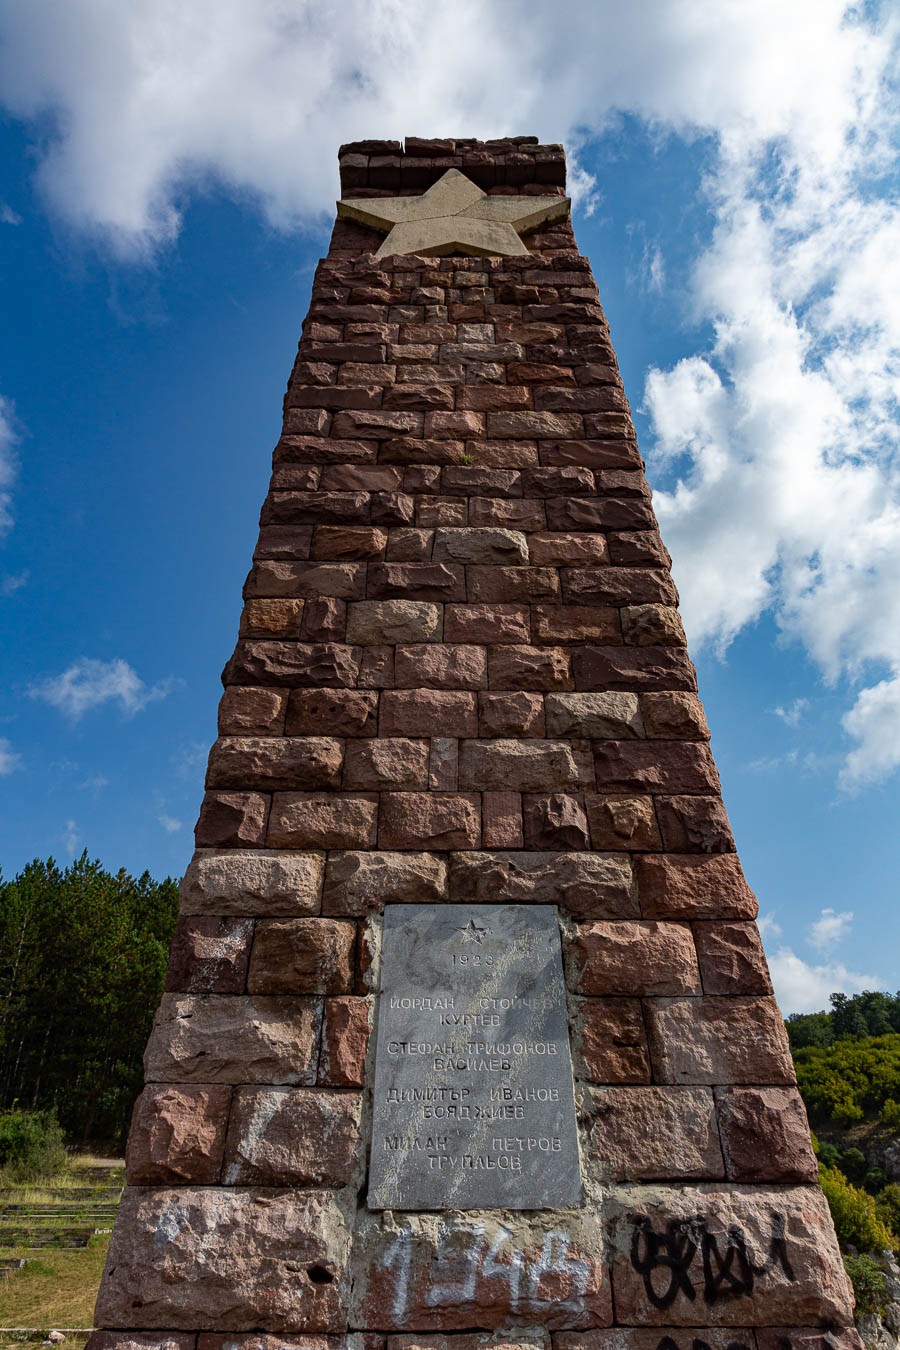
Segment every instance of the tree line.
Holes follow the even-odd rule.
[[[69,1140],[78,1143],[93,1141],[121,1143],[126,1135],[132,1104],[142,1085],[142,1055],[164,984],[169,947],[177,915],[177,882],[169,877],[158,883],[146,872],[136,879],[123,869],[113,875],[85,853],[62,870],[53,859],[33,861],[10,881],[0,881],[0,1111],[14,1106],[29,1110],[55,1110]]]

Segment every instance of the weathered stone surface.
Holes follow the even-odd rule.
[[[522,690],[537,690],[569,689],[573,687],[568,653],[561,648],[540,648],[524,645],[500,645],[489,648],[489,684],[491,689]]]
[[[431,737],[430,744],[427,785],[431,791],[456,791],[458,787],[458,740],[451,737]]]
[[[424,789],[428,787],[429,758],[429,745],[427,740],[415,740],[398,736],[347,742],[343,784],[346,789],[380,790],[385,789]]]
[[[540,694],[522,692],[480,693],[478,697],[478,735],[485,738],[520,736],[529,737],[541,737],[545,736],[544,701]]]
[[[850,1324],[852,1297],[836,1243],[826,1201],[818,1187],[736,1189],[702,1183],[692,1187],[620,1187],[610,1193],[605,1212],[612,1225],[612,1275],[617,1320],[629,1324],[691,1327],[716,1325],[739,1327],[812,1322]]]
[[[319,913],[325,862],[322,854],[235,850],[224,852],[197,850],[180,885],[181,911],[186,914],[237,915],[294,915]]]
[[[327,596],[347,600],[362,599],[364,595],[365,567],[357,563],[325,563],[262,561],[255,564],[248,578],[244,592],[247,598],[312,597]],[[281,493],[275,495],[286,509],[288,504],[284,499],[312,495],[319,502],[324,494],[303,494]],[[290,515],[285,508],[284,515],[289,523]],[[276,519],[273,523],[283,523]]]
[[[520,531],[495,528],[476,527],[472,528],[440,528],[436,530],[432,559],[436,562],[451,562],[481,564],[518,564],[527,565],[529,560],[526,536]]]
[[[692,693],[696,690],[696,675],[687,653],[679,648],[605,645],[575,648],[572,659],[575,687],[581,690],[670,691],[686,691]]]
[[[255,788],[259,789],[339,787],[343,755],[341,742],[332,737],[223,737],[215,743],[210,754],[207,781],[209,788]]]
[[[468,598],[480,602],[498,602],[502,603],[518,601],[533,602],[558,599],[560,589],[559,577],[555,569],[520,566],[504,567],[471,565],[466,568]]]
[[[265,842],[266,823],[269,815],[270,800],[268,796],[254,792],[209,791],[204,796],[195,832],[196,847],[225,847],[262,846]]]
[[[404,600],[441,602],[446,601],[463,602],[466,598],[465,568],[461,565],[441,563],[386,563],[368,565],[367,595],[372,599],[400,598]],[[415,522],[422,525],[432,523],[423,519]]]
[[[585,917],[636,917],[638,912],[630,862],[620,855],[607,856],[591,853],[516,852],[507,851],[492,853],[480,852],[454,854],[451,858],[450,891],[452,899],[493,902],[500,900],[557,904],[570,913]]]
[[[267,840],[270,846],[321,849],[375,846],[378,804],[376,795],[360,793],[299,793],[281,792],[274,796]]]
[[[363,526],[339,526],[319,525],[314,528],[310,557],[317,560],[354,560],[377,559],[383,557],[388,541],[387,531],[383,528]]]
[[[320,1024],[320,1000],[306,997],[190,996],[163,994],[144,1057],[145,1076],[148,1082],[311,1084],[314,1080],[316,1051]]]
[[[605,693],[550,693],[545,698],[546,727],[548,736],[583,737],[591,739],[626,739],[643,736],[637,695],[618,692]]]
[[[395,685],[399,688],[416,688],[423,687],[465,690],[476,690],[487,686],[487,661],[485,647],[460,644],[445,644],[432,647],[423,644],[396,648]]]
[[[590,843],[588,824],[583,803],[583,795],[556,792],[548,794],[525,795],[523,799],[523,818],[526,848],[544,851],[563,849],[581,851],[589,849]]]
[[[680,617],[676,609],[664,605],[647,604],[622,607],[621,614],[623,635],[626,643],[643,646],[658,644],[664,646],[686,646],[686,639]]]
[[[504,605],[488,604],[455,605],[445,606],[444,621],[444,641],[451,643],[528,643],[530,635],[529,612],[527,605],[508,604]]]
[[[535,605],[533,612],[534,636],[536,641],[542,643],[557,643],[582,644],[587,642],[622,643],[618,609],[608,606],[567,604],[563,605]]]
[[[137,1332],[105,1330],[94,1330],[86,1342],[86,1349],[95,1350],[194,1350],[197,1338],[195,1332],[185,1333],[160,1331],[156,1332]]]
[[[301,620],[303,615],[304,601],[297,599],[251,599],[245,603],[241,618],[239,631],[242,637],[299,637]]]
[[[647,737],[656,739],[709,740],[710,734],[702,704],[696,694],[685,692],[649,692],[641,694],[641,710]]]
[[[753,1350],[756,1343],[751,1330],[693,1326],[689,1328],[667,1327],[660,1326],[649,1328],[617,1326],[609,1330],[601,1329],[579,1332],[561,1332],[553,1335],[554,1350],[657,1350],[664,1338],[673,1343],[666,1350],[700,1350],[700,1344],[707,1350]],[[770,1350],[788,1350],[787,1346],[777,1347],[773,1345]]]
[[[383,849],[473,849],[478,847],[480,836],[480,796],[474,793],[446,793],[386,792],[381,795],[378,844]]]
[[[222,1084],[189,1086],[173,1085],[169,1086],[151,1085],[144,1088],[134,1107],[126,1152],[126,1176],[129,1185],[212,1184],[219,1179],[224,1150],[232,1087]]]
[[[585,806],[589,821],[593,848],[601,850],[660,850],[661,843],[652,796],[614,796],[585,794]]]
[[[784,1026],[774,998],[726,997],[707,997],[697,998],[665,998],[648,1001],[646,1005],[648,1036],[655,1081],[666,1084],[745,1085],[794,1085],[795,1077]]]
[[[365,601],[349,605],[347,620],[347,641],[365,646],[383,644],[440,642],[442,634],[442,610],[439,604],[423,601],[397,599],[378,601]]]
[[[695,923],[693,927],[704,991],[712,995],[772,994],[772,986],[762,945],[756,925],[750,922],[709,921]]]
[[[470,692],[427,689],[385,691],[381,699],[379,734],[384,737],[403,735],[412,736],[475,737],[478,733],[478,716],[475,693]]]
[[[818,1178],[817,1162],[813,1152],[805,1108],[796,1088],[756,1087],[716,1088],[716,1099],[722,1144],[728,1179],[738,1182],[788,1183],[793,1182],[815,1183]]]
[[[396,852],[381,849],[371,852],[342,851],[333,853],[328,859],[323,898],[323,912],[332,915],[363,916],[370,910],[392,902],[441,901],[449,898],[448,866],[445,859],[429,852]]]
[[[569,947],[567,959],[567,979],[570,987],[578,992],[596,996],[621,995],[657,996],[700,993],[700,977],[692,934],[689,925],[648,921],[637,922],[593,920],[579,925],[577,935]]]
[[[292,1186],[297,1185],[343,1186],[350,1183],[359,1165],[361,1094],[304,1089],[238,1087],[234,1094],[225,1153],[223,1179],[226,1185]]]
[[[365,1082],[365,1065],[371,1027],[372,1013],[371,1000],[366,997],[345,997],[325,998],[322,1037],[318,1075],[318,1084],[336,1087],[362,1087]]]
[[[463,741],[460,751],[460,788],[483,789],[508,789],[520,791],[536,791],[557,787],[593,786],[592,764],[587,748],[568,741],[494,739],[486,740]]]
[[[591,566],[608,563],[609,558],[606,540],[602,534],[592,533],[541,532],[531,535],[528,541],[531,563],[535,565]]]
[[[611,1084],[624,1083],[637,1084],[650,1082],[651,1075],[649,1053],[641,1003],[638,998],[583,999],[576,1024],[574,1046],[576,1074],[594,1082]]]
[[[182,915],[178,921],[170,950],[166,987],[168,992],[211,993],[243,993],[254,926],[252,919],[209,915],[192,916]]]
[[[511,1336],[488,1332],[446,1335],[438,1333],[395,1335],[389,1336],[387,1342],[388,1350],[549,1350],[550,1334],[540,1329],[523,1330]]]
[[[225,689],[219,705],[218,728],[220,735],[280,735],[284,729],[287,694],[286,690],[236,686],[232,686]]]
[[[734,841],[724,804],[719,796],[681,796],[657,797],[656,810],[664,850],[673,853],[726,853],[735,851]]]
[[[320,994],[336,995],[349,993],[352,987],[355,926],[352,922],[318,917],[314,918],[258,920],[247,982],[248,992],[253,995]]]
[[[586,1087],[582,1107],[588,1125],[587,1174],[598,1181],[620,1180],[717,1179],[725,1175],[716,1121],[713,1093],[709,1088],[685,1088],[642,1086]]]
[[[758,907],[755,896],[746,882],[737,855],[707,855],[644,855],[634,861],[643,916],[650,918],[697,919],[713,918],[728,919],[755,919]]]
[[[524,843],[522,816],[522,798],[518,792],[495,791],[482,793],[482,843],[485,848],[512,849],[521,848]]]
[[[360,648],[338,643],[313,643],[240,640],[222,675],[224,685],[259,684],[283,687],[317,687],[326,686],[351,687],[356,683],[361,653]]]
[[[864,1344],[855,1326],[839,1327],[832,1325],[825,1327],[800,1327],[792,1325],[773,1327],[756,1327],[756,1334],[759,1350],[864,1350]]]
[[[668,793],[680,791],[690,793],[718,793],[720,789],[718,774],[709,747],[695,742],[658,742],[606,740],[593,742],[598,789],[605,792]]]
[[[289,736],[313,736],[326,734],[331,736],[348,737],[375,736],[377,732],[378,694],[367,690],[327,688],[323,689],[297,689],[290,692],[284,732]]]
[[[612,1324],[612,1308],[608,1278],[604,1266],[604,1240],[600,1217],[584,1210],[512,1217],[487,1211],[468,1214],[363,1216],[354,1241],[351,1326],[391,1329],[444,1330],[541,1325],[549,1329]]]
[[[349,1239],[344,1219],[330,1191],[272,1191],[237,1188],[186,1188],[172,1189],[128,1189],[124,1192],[97,1303],[96,1320],[110,1327],[147,1326],[248,1330],[343,1331],[346,1316],[341,1303],[341,1281],[348,1255]]]

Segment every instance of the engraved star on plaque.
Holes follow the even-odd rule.
[[[415,254],[438,256],[459,252],[476,256],[505,256],[526,255],[529,251],[519,236],[542,225],[566,219],[570,209],[570,198],[558,196],[490,196],[457,169],[450,169],[423,194],[416,196],[355,199],[342,199],[336,203],[339,216],[388,233],[375,256]]]
[[[474,941],[480,945],[486,937],[490,936],[493,931],[490,927],[483,925],[478,925],[474,919],[470,919],[469,923],[457,930],[461,935],[463,940]]]

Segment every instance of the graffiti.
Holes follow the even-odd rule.
[[[783,1216],[774,1212],[771,1217],[771,1229],[768,1254],[760,1264],[753,1260],[743,1228],[736,1224],[729,1225],[725,1235],[709,1232],[702,1216],[671,1220],[663,1232],[656,1232],[647,1216],[635,1217],[630,1260],[634,1270],[642,1276],[647,1297],[654,1307],[668,1309],[680,1293],[690,1301],[696,1300],[698,1283],[705,1303],[713,1304],[751,1294],[757,1281],[779,1266],[790,1283],[795,1281],[787,1250]],[[695,1260],[699,1253],[700,1276]]]
[[[510,1312],[526,1311],[548,1301],[575,1311],[581,1307],[581,1299],[589,1292],[596,1273],[593,1264],[574,1255],[569,1234],[557,1228],[546,1233],[540,1251],[525,1251],[513,1244],[513,1234],[500,1224],[490,1237],[484,1224],[476,1223],[463,1232],[459,1229],[447,1230],[446,1237],[463,1236],[464,1245],[458,1246],[443,1240],[434,1257],[424,1295],[424,1304],[429,1307],[450,1307],[475,1301],[480,1280],[502,1279],[508,1287]],[[401,1324],[408,1310],[410,1281],[414,1254],[414,1239],[411,1230],[401,1230],[385,1251],[383,1266],[395,1275],[392,1312],[396,1322]],[[556,1282],[552,1298],[541,1290],[542,1281],[550,1277]]]

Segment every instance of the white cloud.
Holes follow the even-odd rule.
[[[858,993],[868,989],[876,990],[884,987],[884,981],[878,975],[851,971],[840,963],[809,964],[787,947],[780,947],[769,959],[769,966],[777,1000],[783,1015],[827,1010],[829,997],[832,992]]]
[[[758,931],[763,939],[768,935],[777,936],[781,935],[782,930],[772,913],[759,914],[757,922]]]
[[[809,700],[805,698],[796,698],[788,708],[778,706],[773,710],[775,715],[785,722],[789,727],[796,727],[799,723],[809,706]]]
[[[22,224],[22,217],[11,208],[6,202],[0,201],[0,223],[15,226]]]
[[[85,658],[72,664],[62,674],[47,679],[30,689],[29,693],[55,707],[74,721],[79,719],[86,711],[116,701],[125,715],[132,716],[150,703],[164,698],[172,688],[169,680],[148,688],[129,664],[122,659],[102,660]]]
[[[183,827],[183,822],[163,812],[158,817],[158,822],[167,833],[174,833],[180,831]]]
[[[69,856],[74,857],[78,850],[81,843],[81,836],[79,830],[75,821],[70,819],[66,821],[65,829],[62,838],[63,845]]]
[[[21,755],[14,750],[10,741],[6,738],[0,738],[0,776],[5,776],[15,771],[21,764]]]
[[[8,532],[13,524],[11,488],[18,469],[18,462],[15,450],[18,439],[13,423],[13,406],[9,399],[0,395],[0,538]]]
[[[115,7],[100,0],[7,0],[0,54],[0,84],[7,109],[39,127],[37,178],[45,199],[61,218],[131,256],[151,253],[176,238],[188,194],[213,184],[255,203],[277,228],[327,221],[336,191],[335,145],[362,135],[530,132],[578,150],[631,114],[656,137],[703,138],[712,239],[692,270],[687,292],[693,318],[713,340],[667,370],[650,371],[643,397],[657,440],[651,470],[666,488],[655,499],[676,568],[691,639],[724,650],[740,630],[769,611],[787,639],[799,642],[829,680],[867,681],[844,725],[854,741],[841,781],[852,788],[886,775],[900,764],[900,714],[886,688],[900,681],[900,460],[897,431],[900,393],[900,206],[887,188],[900,120],[896,81],[900,9],[841,0],[719,0],[560,1],[550,9],[534,0],[518,0],[515,25],[503,0],[460,0],[452,7],[423,6],[419,0],[345,0],[339,11],[322,0],[141,0]],[[571,185],[586,212],[597,203],[598,185],[576,160]],[[649,257],[649,283],[674,287],[656,257]]]
[[[851,930],[854,916],[853,911],[837,912],[832,908],[823,908],[818,919],[811,925],[808,938],[810,944],[818,950],[823,952],[834,946],[848,936]]]
[[[109,786],[109,780],[101,773],[90,776],[79,784],[79,788],[82,790],[99,791]]]
[[[6,574],[0,577],[0,595],[4,598],[9,598],[15,594],[27,584],[30,574],[27,569],[17,574]]]

